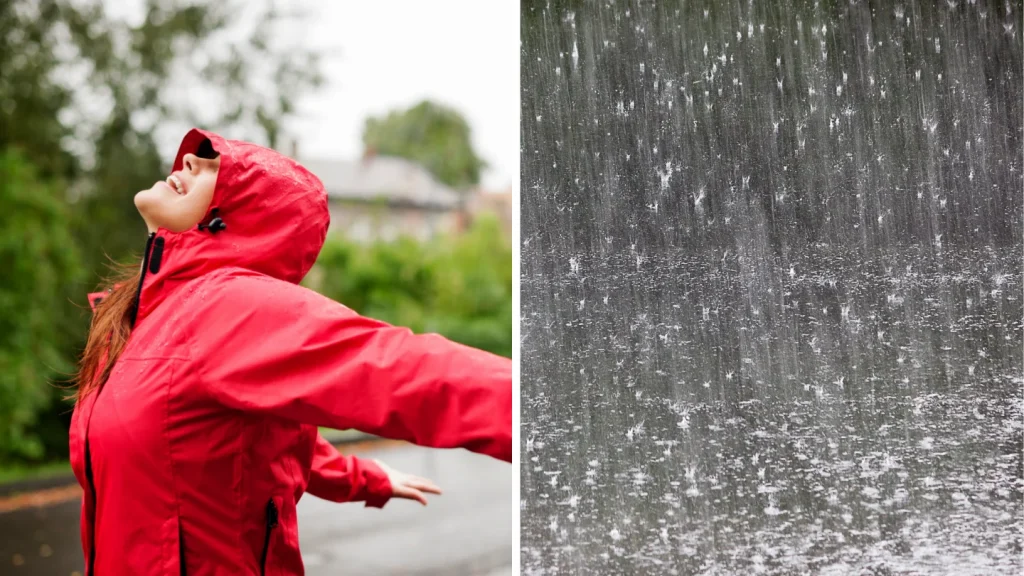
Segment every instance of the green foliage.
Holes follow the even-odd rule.
[[[424,244],[408,238],[365,245],[332,236],[323,249],[317,263],[318,272],[316,289],[362,314],[397,325],[407,326],[419,333],[439,333],[457,342],[509,357],[512,353],[512,249],[496,219],[487,217],[478,219],[466,235],[440,236]]]
[[[406,110],[392,111],[382,118],[367,118],[363,133],[364,148],[378,154],[402,157],[420,163],[440,181],[456,189],[465,189],[479,183],[481,170],[487,165],[475,152],[471,142],[469,125],[457,111],[442,105],[428,101],[424,101]]]
[[[72,470],[70,464],[67,459],[63,459],[43,464],[32,464],[28,465],[21,463],[7,464],[0,469],[0,485],[12,482],[22,482],[45,479],[57,476],[67,476],[71,474]]]
[[[64,393],[50,385],[55,380],[67,380],[84,345],[89,317],[85,297],[106,274],[108,262],[137,260],[147,232],[131,198],[166,175],[170,158],[156,143],[182,137],[186,124],[206,127],[228,135],[274,146],[298,96],[322,83],[317,54],[275,42],[277,24],[304,15],[276,10],[274,0],[244,1],[145,0],[141,20],[131,23],[111,16],[101,0],[8,0],[0,4],[0,151],[20,150],[20,157],[5,151],[0,238],[0,373],[0,463],[57,458],[67,453],[68,405],[58,400]],[[172,126],[181,133],[160,133]]]
[[[67,381],[83,348],[90,315],[85,298],[107,271],[108,261],[137,261],[147,232],[131,198],[166,175],[169,160],[158,145],[167,126],[195,125],[274,147],[299,95],[321,84],[317,54],[275,44],[275,25],[298,15],[277,11],[273,1],[145,0],[142,19],[131,23],[111,17],[100,0],[9,0],[0,5],[0,303],[0,467],[34,466],[66,456],[69,406],[53,383]],[[409,239],[367,247],[332,240],[321,258],[325,292],[368,315],[423,332],[440,332],[457,341],[511,356],[511,251],[496,223],[481,222],[465,237],[440,238],[423,246]],[[422,163],[447,183],[457,188],[477,184],[483,163],[472,151],[467,122],[450,109],[425,102],[409,110],[368,122],[364,142],[383,154],[396,154]]]
[[[136,257],[144,243],[145,229],[131,198],[166,173],[169,159],[157,147],[159,127],[197,125],[273,146],[279,142],[282,121],[293,112],[298,95],[321,84],[318,55],[299,48],[278,46],[273,42],[275,26],[293,16],[277,10],[273,1],[196,2],[183,0],[145,1],[143,19],[132,23],[109,16],[101,0],[16,0],[0,4],[0,135],[0,149],[13,144],[24,150],[45,176],[60,175],[71,184],[68,200],[76,203],[74,229],[87,261],[90,285],[95,285],[105,271],[107,257],[120,261]],[[187,85],[188,91],[170,89]]]
[[[63,349],[68,343],[61,319],[68,311],[66,287],[79,281],[83,271],[75,242],[71,236],[67,210],[57,187],[40,179],[32,165],[17,151],[9,149],[0,154],[0,226],[0,268],[5,276],[0,285],[0,462],[14,458],[38,459],[44,456],[43,442],[31,430],[39,412],[50,404],[52,392],[46,383],[70,373],[74,369]]]
[[[16,142],[33,161],[43,175],[72,176],[76,167],[76,159],[61,147],[61,143],[72,131],[58,120],[59,113],[71,104],[71,90],[55,81],[58,62],[54,55],[57,43],[54,30],[58,12],[57,7],[51,2],[39,2],[37,18],[26,15],[25,2],[0,2],[0,105],[0,150]]]

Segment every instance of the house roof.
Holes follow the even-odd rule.
[[[390,204],[403,205],[437,209],[455,209],[460,205],[461,197],[456,191],[439,182],[424,168],[418,164],[401,158],[386,156],[373,156],[357,160],[329,160],[319,159],[301,160],[302,164],[323,182],[330,200],[364,202],[385,201]]]

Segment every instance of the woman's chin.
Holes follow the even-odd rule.
[[[169,213],[173,213],[173,203],[178,197],[172,193],[170,197],[157,188],[138,192],[134,198],[135,205],[152,233],[159,228],[163,228],[173,232],[180,232],[179,227],[175,221],[178,219],[168,217]]]
[[[209,204],[210,193],[204,194],[201,188],[197,187],[198,192],[185,195],[179,195],[168,185],[158,182],[153,188],[141,191],[135,195],[134,200],[137,209],[147,224],[151,232],[161,228],[174,233],[180,233],[195,227],[202,219]]]
[[[156,187],[150,189],[141,191],[136,194],[134,198],[134,203],[140,212],[151,213],[156,212],[161,205],[168,203],[172,198],[168,198],[166,194],[161,190]]]

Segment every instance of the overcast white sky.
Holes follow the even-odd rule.
[[[519,0],[375,0],[371,2],[350,0],[303,0],[277,3],[279,7],[304,6],[312,15],[302,28],[284,24],[275,31],[281,36],[275,44],[302,45],[322,51],[326,85],[298,101],[298,117],[286,124],[287,136],[297,138],[300,158],[354,158],[362,154],[361,133],[365,118],[429,98],[457,109],[468,120],[476,150],[491,167],[482,176],[484,188],[493,192],[519,188]],[[109,0],[104,4],[108,12],[136,24],[144,18],[143,0]],[[160,130],[168,155],[173,155],[185,127],[169,123]],[[186,98],[194,86],[170,86]]]
[[[318,15],[303,34],[310,45],[336,53],[325,60],[323,68],[329,84],[300,103],[300,117],[289,126],[298,139],[300,156],[349,158],[360,155],[363,119],[428,97],[456,108],[468,119],[477,151],[491,165],[482,182],[489,189],[519,188],[519,13],[517,0],[478,1],[464,0],[417,1],[411,0],[305,2]]]

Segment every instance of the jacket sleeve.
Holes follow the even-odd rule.
[[[182,314],[192,318],[192,353],[197,376],[214,399],[228,408],[337,429],[352,429],[435,448],[463,448],[509,462],[512,456],[512,360],[458,344],[434,334],[422,335],[359,315],[342,305],[308,289],[260,275],[225,274],[198,289],[195,306]]]
[[[317,497],[336,502],[348,502],[365,501],[367,507],[383,507],[392,496],[392,488],[389,478],[382,468],[372,461],[352,456],[343,455],[331,444],[321,436],[317,435],[307,492]]]

